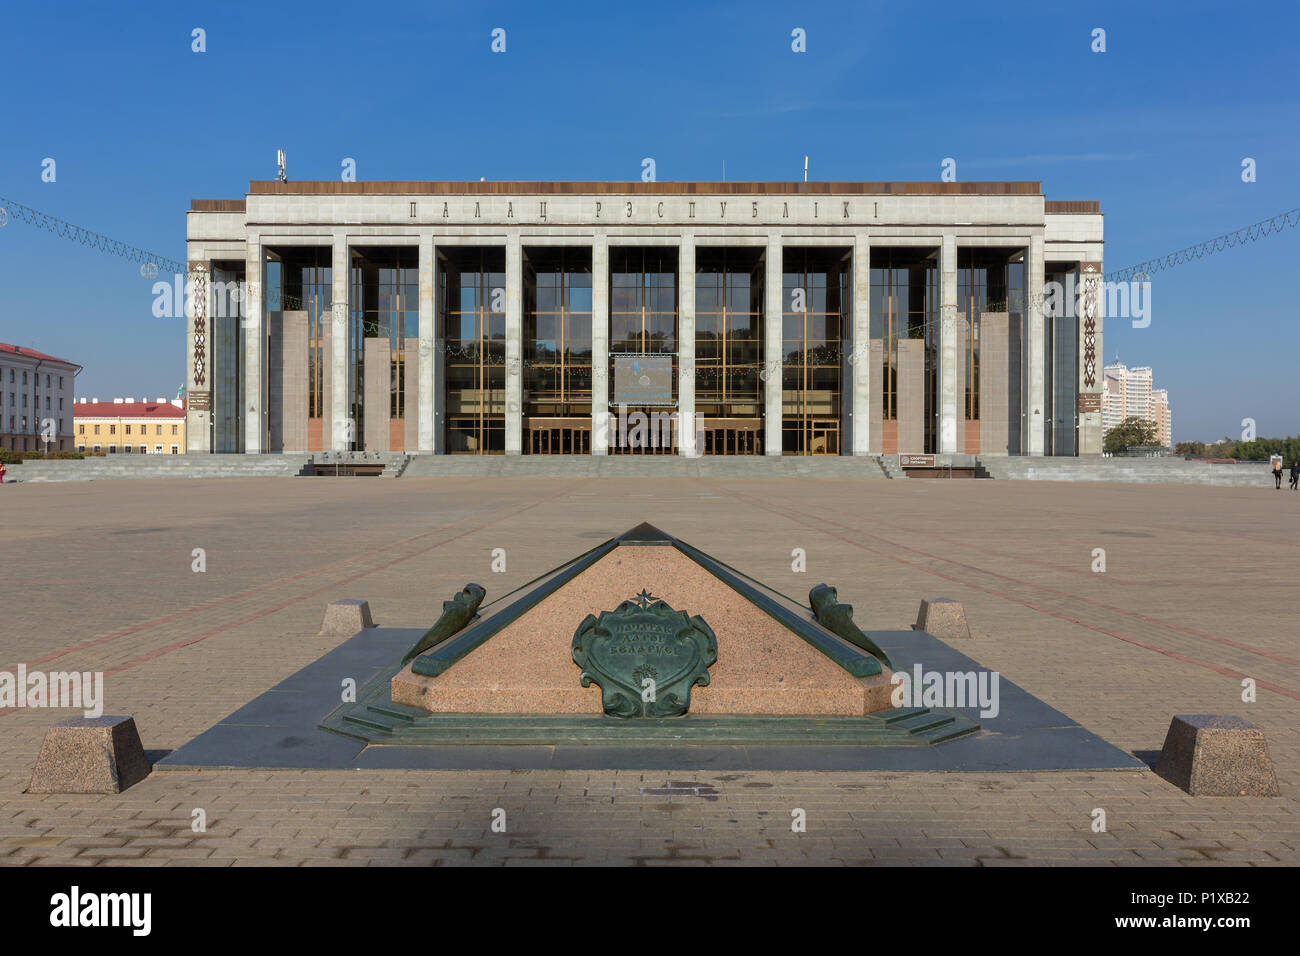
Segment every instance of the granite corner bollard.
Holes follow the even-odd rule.
[[[80,717],[68,719],[46,731],[26,793],[83,793],[116,794],[144,779],[151,772],[132,716],[102,716],[93,718]]]
[[[1275,773],[1262,729],[1240,718],[1226,715],[1174,715],[1155,770],[1158,775],[1193,796],[1279,796]]]
[[[364,629],[375,627],[369,608],[368,601],[356,599],[341,599],[329,602],[326,606],[319,635],[325,635],[349,637]]]
[[[924,631],[941,640],[967,639],[971,636],[963,604],[950,598],[938,597],[939,598],[922,599],[914,629]]]

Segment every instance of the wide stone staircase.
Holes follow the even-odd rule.
[[[1192,461],[1174,457],[1060,457],[981,456],[978,461],[987,474],[996,479],[1066,481],[1096,481],[1189,484],[1267,488],[1272,486],[1272,476],[1265,462],[1235,464]]]
[[[898,455],[883,455],[879,457],[882,470],[886,477],[896,480],[907,478],[907,474],[899,462]]]
[[[750,457],[619,455],[595,456],[415,455],[399,452],[358,452],[273,454],[114,455],[81,459],[36,459],[9,466],[5,481],[28,482],[112,480],[117,479],[330,476],[579,478],[614,477],[645,478],[801,478],[906,479],[896,455],[849,457],[754,456]],[[1221,464],[1175,458],[981,456],[974,461],[977,476],[1003,480],[1096,481],[1191,484],[1267,488],[1273,485],[1267,463]]]
[[[353,451],[324,451],[312,453],[304,474],[316,476],[375,476],[383,478],[400,478],[414,456],[401,452]]]
[[[34,459],[8,466],[6,481],[31,482],[83,481],[125,479],[256,477],[288,477],[302,474],[310,456],[304,454],[293,455],[275,454],[254,455],[234,454],[140,455],[118,454],[77,459]]]
[[[723,478],[837,478],[882,479],[887,476],[878,456],[848,457],[745,456],[741,457],[705,456],[694,458],[664,455],[556,456],[550,455],[420,455],[411,458],[404,472],[404,477],[533,477],[556,478],[595,477],[663,478],[674,477]]]

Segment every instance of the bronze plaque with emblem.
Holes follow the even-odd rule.
[[[691,687],[710,683],[708,668],[717,660],[717,641],[713,632],[701,617],[676,610],[642,590],[636,599],[622,602],[616,610],[587,616],[579,626],[572,641],[572,658],[581,669],[580,680],[584,688],[594,682],[601,688],[603,710],[607,715],[625,718],[681,716],[689,709]]]

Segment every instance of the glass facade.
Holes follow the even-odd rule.
[[[445,396],[445,449],[447,453],[505,453],[505,247],[440,249],[439,312],[443,336]]]
[[[406,399],[407,340],[419,338],[418,251],[414,246],[388,248],[356,248],[352,249],[350,303],[352,332],[349,355],[351,396],[357,441],[353,447],[364,447],[365,418],[403,419]],[[384,350],[387,367],[387,395],[382,404],[367,408],[365,397],[365,366],[367,354],[374,358]],[[384,451],[401,447],[400,439],[369,450]],[[385,347],[371,346],[369,342],[381,342]]]
[[[845,454],[853,394],[852,252],[844,246],[787,246],[782,249],[780,340],[765,341],[767,246],[696,246],[694,261],[693,368],[686,382],[678,381],[679,255],[674,246],[615,246],[609,249],[608,412],[630,430],[638,413],[672,424],[670,436],[640,448],[612,434],[609,450],[673,453],[679,443],[676,418],[682,385],[690,387],[703,454],[765,454],[768,375],[780,348],[780,454]],[[433,312],[436,443],[443,453],[505,453],[508,415],[516,414],[522,454],[591,454],[593,445],[593,330],[592,247],[524,245],[520,259],[520,405],[511,411],[506,403],[506,247],[436,245]],[[349,247],[346,396],[335,395],[332,367],[332,247],[264,247],[268,354],[263,370],[267,448],[278,450],[329,448],[333,403],[347,409],[353,428],[344,448],[414,451],[419,323],[418,246]],[[871,452],[938,452],[941,288],[939,250],[933,246],[873,246],[870,257],[868,350]],[[1025,248],[989,246],[956,249],[957,453],[1020,452],[1028,377]],[[212,450],[238,449],[246,419],[240,372],[247,352],[237,314],[227,323],[217,298],[240,284],[243,262],[212,262],[214,352],[210,366]],[[1051,454],[1077,454],[1079,334],[1074,316],[1048,315],[1044,330],[1045,446]],[[1052,263],[1044,281],[1069,286],[1076,264]]]
[[[591,450],[592,360],[592,260],[590,248],[526,248],[523,267],[524,319],[523,346],[524,370],[524,453],[589,454]]]
[[[647,354],[671,356],[671,397],[675,403],[677,396],[677,250],[672,248],[639,248],[615,247],[610,250],[610,285],[609,382],[615,382],[616,355]],[[628,447],[617,434],[609,446],[609,453],[673,453],[673,445],[655,440],[651,446]],[[661,406],[628,406],[625,410],[629,419],[638,412],[661,417],[673,409]],[[611,384],[611,414],[617,418],[621,412]]]
[[[677,291],[676,286],[677,253],[675,249],[644,249],[616,248],[611,250],[610,352],[676,354]]]
[[[964,372],[964,415],[968,422],[981,421],[980,394],[981,369],[980,344],[982,323],[985,313],[1006,313],[1008,334],[1014,343],[1024,342],[1025,293],[1023,249],[967,248],[958,250],[958,311],[959,327],[964,333],[961,349]],[[998,382],[998,387],[1012,387],[1011,383],[1020,382],[1022,390],[1026,379],[1020,366],[1020,349],[1008,347],[1008,360],[1016,363],[1014,372],[1010,364],[1005,371],[1005,384]],[[1013,407],[1024,408],[1023,401],[1018,398]]]
[[[899,342],[909,340],[922,341],[923,448],[926,453],[935,452],[937,416],[935,406],[937,391],[939,288],[940,277],[935,249],[873,248],[871,254],[870,339],[881,341],[881,420],[888,425],[892,441],[881,443],[885,451],[896,452],[900,389]]]
[[[209,365],[206,381],[211,393],[211,412],[209,420],[209,447],[216,452],[233,453],[242,450],[244,442],[244,417],[242,411],[245,404],[243,361],[246,346],[244,325],[241,319],[242,299],[232,300],[230,293],[238,290],[244,279],[245,265],[242,261],[213,261],[210,272],[211,294],[209,298],[210,318],[207,324]]]
[[[1048,405],[1046,417],[1048,427],[1046,455],[1078,455],[1078,425],[1079,321],[1074,303],[1058,299],[1056,310],[1047,309],[1044,322],[1046,339],[1045,394]],[[1079,275],[1076,266],[1048,264],[1044,283],[1058,282],[1062,290],[1078,287]],[[1071,275],[1075,283],[1073,287],[1066,285]]]
[[[285,309],[300,309],[307,312],[307,340],[308,418],[321,420],[329,416],[324,406],[324,384],[328,376],[330,358],[326,350],[326,331],[331,323],[332,307],[332,250],[326,246],[285,252],[281,254],[282,300]]]
[[[764,262],[762,250],[701,248],[696,251],[695,304],[695,412],[704,418],[704,454],[762,454],[764,406],[763,381]]]
[[[783,454],[800,455],[839,455],[840,445],[842,381],[846,376],[843,358],[850,353],[851,319],[850,253],[841,250],[789,248],[783,250],[782,415]]]
[[[975,249],[959,249],[958,254],[958,313],[966,322],[966,335],[962,347],[965,371],[965,413],[968,420],[979,419],[979,346],[981,317],[984,312],[1009,313],[1013,327],[1018,327],[1024,312],[1024,254],[1021,250]]]
[[[271,353],[277,357],[267,369],[267,394],[276,396],[267,416],[269,451],[284,451],[286,439],[292,449],[321,450],[328,447],[328,430],[322,423],[329,413],[324,407],[324,389],[328,376],[329,362],[327,330],[331,320],[332,284],[331,251],[329,247],[275,247],[265,247],[267,258],[264,269],[265,307],[268,316],[279,313],[279,319],[266,325]],[[215,315],[225,310],[230,290],[217,279],[214,270]],[[298,431],[288,418],[301,407],[298,400],[305,398],[307,421],[296,423],[305,430]],[[300,332],[305,340],[305,353],[290,354],[286,351],[296,348]],[[212,448],[221,450],[221,443],[215,439]],[[221,319],[213,318],[214,333]],[[213,408],[218,404],[214,389]],[[294,313],[306,313],[304,319]]]

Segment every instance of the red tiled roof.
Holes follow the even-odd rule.
[[[52,361],[62,363],[77,368],[83,367],[68,360],[46,354],[33,349],[4,343],[0,343],[0,352],[43,361]]]
[[[186,413],[184,408],[173,405],[169,402],[159,403],[155,401],[124,403],[105,402],[73,403],[74,418],[107,418],[112,417],[174,419],[183,419]]]

